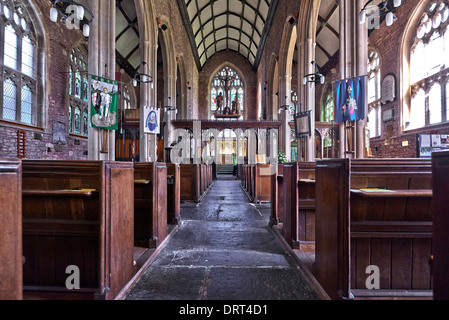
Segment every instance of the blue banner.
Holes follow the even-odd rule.
[[[339,123],[347,121],[352,121],[363,120],[365,117],[365,105],[366,101],[365,86],[366,76],[341,80],[336,82],[335,101],[334,103],[335,107],[335,122]]]

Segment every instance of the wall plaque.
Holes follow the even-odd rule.
[[[381,88],[381,102],[382,104],[386,104],[387,102],[391,102],[395,101],[396,97],[396,80],[394,76],[390,74],[385,77],[382,81]]]

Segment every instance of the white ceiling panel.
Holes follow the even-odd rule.
[[[193,35],[189,35],[191,45],[195,46],[194,51],[204,46],[214,48],[214,52],[211,51],[206,54],[201,55],[201,59],[196,60],[199,68],[204,65],[213,53],[227,49],[242,53],[248,59],[248,47],[252,47],[252,61],[248,61],[253,65],[256,60],[256,57],[261,55],[260,41],[269,34],[263,34],[265,24],[273,19],[279,0],[178,0],[178,7],[179,5],[185,23],[190,25],[191,29],[187,28],[188,32],[193,32]],[[232,40],[226,41],[227,38],[236,40]],[[203,32],[199,31],[203,28]],[[215,37],[211,36],[215,33]]]

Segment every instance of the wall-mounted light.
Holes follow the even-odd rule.
[[[303,84],[305,85],[308,83],[319,83],[324,84],[325,80],[325,78],[323,74],[321,72],[318,66],[315,61],[312,61],[311,64],[314,65],[315,65],[317,72],[312,74],[307,74],[303,79]]]
[[[153,77],[151,75],[143,73],[138,72],[138,71],[142,65],[145,66],[146,64],[146,62],[142,62],[137,68],[137,69],[136,73],[132,81],[134,87],[136,87],[138,83],[143,83],[147,84],[150,83],[151,85],[151,89],[155,88],[154,87],[153,81]]]
[[[84,23],[82,28],[84,37],[89,37],[90,33],[90,28],[89,24],[93,21],[94,16],[91,10],[83,5],[75,1],[71,0],[55,0],[54,4],[50,10],[50,20],[53,22],[57,22],[59,14],[65,20],[69,19],[74,22],[78,22],[79,23],[78,27],[81,27],[81,23]],[[87,19],[86,12],[90,15],[90,19]]]
[[[385,16],[386,26],[390,26],[394,23],[395,17],[394,13],[393,13],[396,9],[398,7],[402,4],[402,0],[393,0],[393,8],[391,9],[388,8],[389,0],[384,1],[376,5],[370,5],[374,0],[368,0],[362,9],[359,14],[359,23],[361,24],[365,23],[367,17],[374,19],[380,20],[380,17]],[[373,26],[376,27],[378,26]]]

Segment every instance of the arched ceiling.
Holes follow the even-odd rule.
[[[205,63],[215,54],[221,51],[230,50],[237,52],[244,56],[256,71],[260,60],[266,40],[279,0],[177,0],[180,11],[187,31],[198,69],[201,70]]]
[[[135,5],[133,0],[116,0],[116,58],[117,64],[131,76],[133,77],[137,68],[141,62],[141,55],[140,46],[139,29],[137,15]]]
[[[325,69],[329,63],[332,63],[334,57],[338,55],[340,43],[339,42],[339,6],[338,1],[321,1],[321,5],[319,10],[317,27],[316,32],[316,37],[315,60],[320,69]]]

